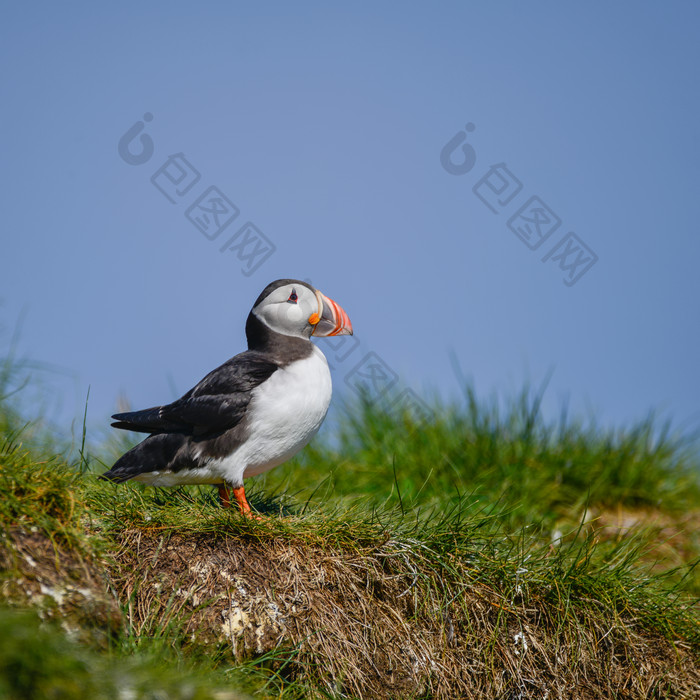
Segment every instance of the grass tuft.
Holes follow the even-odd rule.
[[[241,687],[260,697],[634,697],[691,697],[700,683],[699,566],[698,462],[693,446],[650,418],[625,430],[607,430],[563,416],[551,425],[541,417],[541,393],[525,391],[508,404],[480,401],[468,388],[463,405],[433,405],[430,422],[390,413],[367,401],[349,408],[334,446],[318,441],[293,462],[245,485],[252,506],[265,516],[258,522],[219,507],[214,488],[153,489],[134,484],[115,485],[95,478],[126,443],[91,444],[85,431],[74,463],[47,453],[34,425],[21,431],[19,419],[0,401],[0,519],[5,537],[0,546],[2,597],[7,604],[32,609],[70,632],[72,642],[26,616],[0,611],[0,639],[20,626],[27,632],[12,649],[0,641],[0,675],[9,696],[73,693],[77,682],[94,696],[116,697],[114,687],[132,697],[151,697],[149,688],[171,697],[237,697]]]

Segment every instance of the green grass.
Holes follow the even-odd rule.
[[[406,561],[414,577],[414,605],[411,615],[418,619],[449,607],[464,586],[495,596],[493,604],[502,616],[487,631],[495,639],[508,630],[507,614],[532,606],[542,608],[551,618],[549,627],[564,636],[593,640],[603,635],[603,629],[633,629],[684,643],[700,651],[700,628],[683,577],[691,568],[660,575],[652,572],[650,562],[642,563],[650,541],[643,531],[620,539],[599,542],[593,533],[583,534],[583,527],[576,528],[554,548],[529,530],[540,531],[539,526],[506,533],[497,514],[475,513],[472,505],[405,511],[398,507],[371,507],[366,500],[359,503],[344,502],[333,506],[295,502],[283,506],[279,499],[267,499],[264,493],[257,493],[252,501],[269,514],[278,513],[260,522],[243,519],[235,513],[218,510],[210,493],[199,489],[181,489],[164,493],[127,485],[111,495],[111,510],[102,510],[102,532],[118,535],[126,524],[138,532],[156,532],[169,542],[168,533],[181,537],[230,538],[264,550],[273,542],[287,541],[308,551],[321,550],[337,555],[338,551],[355,560],[380,556],[395,563]],[[130,638],[134,649],[151,648],[154,642],[173,650],[185,643],[186,654],[203,662],[207,651],[187,642],[186,620],[164,615],[162,610],[150,619],[145,641],[140,635]],[[306,697],[315,688],[308,679],[292,680],[272,674],[266,681],[264,696]],[[217,656],[216,667],[228,666],[227,653]],[[91,498],[102,502],[108,494],[93,489]],[[279,652],[282,660],[294,659],[295,649]],[[408,575],[400,563],[391,575]],[[468,602],[462,611],[464,620],[471,614]],[[309,569],[316,567],[312,557],[308,558]]]
[[[216,688],[244,688],[258,697],[339,697],[358,692],[363,660],[352,655],[358,639],[337,639],[337,654],[324,659],[308,640],[232,660],[231,649],[201,642],[196,633],[215,594],[187,607],[175,587],[155,596],[153,587],[167,572],[164,550],[197,541],[205,548],[230,541],[243,552],[299,557],[311,587],[331,556],[343,572],[337,583],[341,588],[361,571],[361,581],[347,590],[378,604],[383,589],[398,607],[379,626],[398,616],[425,636],[446,635],[474,646],[474,656],[483,660],[484,684],[513,684],[501,679],[502,638],[512,638],[514,625],[543,634],[541,644],[556,656],[567,652],[572,669],[606,639],[628,646],[628,657],[643,659],[648,639],[664,640],[681,650],[700,650],[700,626],[697,613],[700,505],[699,464],[694,446],[651,418],[622,431],[562,417],[550,425],[539,414],[541,397],[526,390],[508,405],[480,401],[467,389],[463,405],[434,404],[431,422],[417,423],[409,415],[395,416],[366,401],[346,408],[334,445],[317,441],[290,463],[245,484],[252,505],[268,517],[255,522],[218,507],[214,489],[192,487],[169,490],[105,483],[94,477],[129,445],[124,435],[92,445],[87,437],[71,458],[50,455],[40,429],[25,426],[8,400],[0,402],[0,522],[5,540],[19,542],[17,553],[7,549],[1,583],[27,576],[25,537],[45,536],[57,563],[35,556],[46,576],[80,577],[80,567],[105,571],[121,607],[121,623],[104,623],[111,613],[100,607],[98,624],[110,632],[65,642],[59,629],[40,627],[34,618],[2,612],[0,630],[25,629],[17,646],[0,645],[0,665],[8,697],[33,697],[26,683],[37,682],[48,697],[54,679],[57,697],[82,697],[65,690],[77,678],[96,697],[113,697],[121,674],[129,678],[136,697],[155,697],[148,688],[189,688],[191,692],[167,697],[210,697]],[[430,677],[425,696],[448,696],[442,679]],[[149,566],[130,558],[126,547],[142,541]],[[59,622],[64,609],[48,610],[45,595],[40,614]],[[634,526],[615,527],[614,514],[624,513]],[[15,606],[27,607],[15,593],[4,598]],[[454,651],[446,648],[442,664],[448,667]],[[328,668],[335,674],[336,685],[327,685]],[[510,663],[525,663],[510,650]]]
[[[164,668],[161,660],[151,655],[129,658],[125,656],[119,659],[99,653],[70,639],[58,626],[43,624],[35,614],[0,607],[0,697],[12,700],[119,700],[126,698],[166,698],[174,700],[244,700],[247,696],[235,690],[223,674],[206,673],[190,668]]]
[[[409,416],[397,417],[368,402],[349,407],[340,428],[339,448],[334,450],[317,440],[292,462],[261,477],[266,492],[293,493],[296,498],[329,501],[361,497],[373,505],[394,504],[407,508],[471,504],[476,513],[485,509],[498,515],[509,529],[535,523],[545,528],[553,527],[561,520],[578,522],[585,511],[625,507],[635,509],[649,508],[679,515],[700,505],[700,461],[694,444],[686,438],[672,435],[668,425],[658,425],[651,417],[625,430],[603,429],[593,423],[586,425],[563,414],[558,422],[548,425],[539,414],[540,396],[525,391],[503,409],[497,402],[479,402],[472,391],[467,389],[465,405],[433,405],[434,421],[416,424]]]

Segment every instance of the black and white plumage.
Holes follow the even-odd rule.
[[[307,283],[290,278],[270,283],[257,299],[245,323],[248,348],[205,376],[195,387],[173,403],[139,411],[115,414],[113,427],[150,434],[142,442],[122,456],[102,478],[118,482],[131,479],[156,486],[171,486],[183,484],[218,484],[223,506],[229,506],[229,486],[243,514],[251,513],[243,487],[243,479],[266,471],[288,460],[308,443],[321,426],[329,406],[332,391],[330,374],[325,356],[310,340],[311,336],[352,335],[352,326],[346,313],[340,306]]]

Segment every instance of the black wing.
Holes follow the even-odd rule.
[[[112,427],[139,432],[158,434],[171,432],[199,436],[215,433],[235,426],[242,418],[251,399],[251,392],[274,373],[280,367],[257,351],[247,351],[236,356],[211,372],[181,398],[170,404],[132,412],[119,413],[112,416],[115,420]]]

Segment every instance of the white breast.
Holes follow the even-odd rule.
[[[248,408],[249,438],[229,456],[209,466],[221,473],[225,480],[234,484],[242,483],[242,478],[262,473],[288,460],[304,447],[318,431],[327,413],[332,393],[331,378],[326,358],[314,344],[311,356],[276,371],[262,384],[253,391],[253,397]]]
[[[330,402],[332,390],[330,374],[326,358],[314,344],[311,356],[276,371],[253,391],[247,414],[249,437],[226,458],[212,459],[195,469],[183,469],[176,472],[156,471],[140,474],[135,480],[157,486],[170,486],[195,483],[204,484],[219,483],[223,480],[235,486],[242,485],[244,477],[260,474],[288,460],[304,447],[318,431],[326,415]]]

